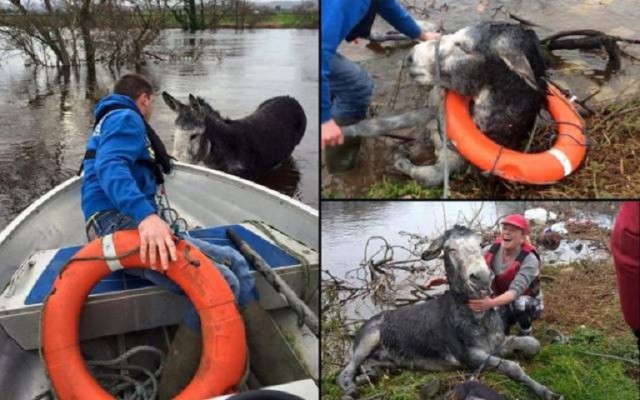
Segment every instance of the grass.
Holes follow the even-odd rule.
[[[319,13],[311,14],[298,14],[290,12],[280,12],[264,16],[256,16],[250,15],[246,17],[244,22],[245,27],[254,28],[300,29],[317,29],[319,25]],[[176,19],[172,13],[168,13],[165,21],[164,28],[182,28],[182,26]],[[218,24],[218,28],[235,28],[234,16],[228,16],[221,19]]]
[[[639,359],[635,338],[623,322],[618,303],[615,286],[615,276],[611,262],[574,264],[566,268],[547,268],[543,270],[544,280],[545,310],[541,319],[534,324],[535,335],[543,345],[541,352],[532,360],[516,359],[530,376],[570,400],[640,400],[639,382],[640,368],[629,363],[587,354],[585,352],[608,354],[634,360]],[[406,371],[399,373],[387,373],[378,383],[361,388],[361,398],[409,400],[420,398],[420,387],[434,379],[440,380],[439,399],[456,384],[464,381],[466,371],[439,373],[417,371]],[[341,392],[335,383],[335,377],[341,368],[341,350],[345,348],[340,342],[350,340],[344,332],[335,311],[323,314],[323,375],[322,380],[323,400],[340,399]],[[502,375],[492,372],[483,372],[480,376],[480,381],[494,388],[509,399],[532,400],[536,398],[528,388]],[[547,329],[555,329],[570,337],[569,343],[552,343],[555,333]],[[329,292],[329,300],[333,301],[336,297]]]
[[[364,196],[366,198],[381,198],[385,197],[392,198],[442,198],[442,188],[431,188],[423,187],[415,181],[402,181],[390,179],[383,177],[383,180],[373,185]]]

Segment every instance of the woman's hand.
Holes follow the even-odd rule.
[[[473,299],[469,300],[468,306],[475,312],[481,312],[486,311],[492,308],[496,305],[493,298],[488,297],[483,297],[485,298],[477,299]]]

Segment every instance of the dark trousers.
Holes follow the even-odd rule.
[[[531,327],[533,321],[539,318],[543,308],[542,303],[539,299],[531,297],[532,296],[523,295],[507,305],[500,307],[499,311],[507,327],[517,324],[521,331],[528,331]]]

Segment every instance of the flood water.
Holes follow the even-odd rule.
[[[494,227],[500,218],[506,215],[540,207],[558,214],[558,220],[563,220],[569,216],[601,223],[610,228],[618,207],[615,203],[595,202],[588,203],[574,202],[570,204],[557,202],[513,201],[508,202],[414,201],[324,201],[321,206],[322,216],[322,271],[328,271],[333,277],[346,281],[351,287],[362,287],[365,279],[370,280],[368,273],[360,265],[365,258],[365,250],[368,239],[374,236],[383,236],[390,246],[402,246],[411,250],[414,242],[404,232],[415,234],[432,239],[457,223],[467,226],[474,217],[474,228],[478,222],[485,228]],[[579,240],[579,235],[564,235],[559,248],[555,250],[547,250],[539,246],[545,267],[560,266],[579,259],[601,259],[610,257],[601,243]],[[386,308],[395,308],[394,303],[374,302],[368,294],[360,300],[347,302],[344,309],[347,316],[354,319],[365,319]],[[393,270],[395,284],[400,285],[406,280],[420,284],[426,283],[429,277],[445,274],[442,263],[439,259],[425,263],[432,272],[420,272],[410,275],[404,271]],[[393,261],[415,260],[429,243],[425,243],[412,254],[399,248],[394,249]],[[384,242],[376,240],[370,243],[367,252],[367,260],[382,247]],[[584,242],[582,254],[573,254],[571,248],[576,246]],[[380,253],[372,257],[375,262],[384,256]],[[430,294],[434,295],[445,288],[440,286]],[[324,273],[322,279],[330,279],[329,275]],[[554,223],[550,222],[544,225],[548,227]]]
[[[417,19],[443,27],[446,33],[451,33],[465,26],[492,18],[498,7],[503,11],[496,14],[494,20],[501,21],[509,20],[505,13],[509,13],[538,25],[533,28],[541,39],[561,31],[588,29],[593,29],[624,38],[640,40],[640,30],[637,25],[640,18],[640,8],[637,0],[473,0],[448,1],[416,0],[403,3],[415,5],[410,11]],[[603,51],[558,50],[553,52],[554,58],[550,76],[553,81],[568,89],[581,100],[595,94],[587,104],[596,110],[598,105],[620,102],[640,94],[640,62],[623,56],[621,71],[613,72],[607,69],[607,54]],[[379,115],[399,114],[404,111],[417,109],[426,104],[425,90],[418,90],[406,73],[400,76],[400,66],[411,45],[386,42],[380,47],[368,46],[368,41],[362,39],[357,43],[343,43],[338,51],[350,59],[359,62],[371,75],[376,86],[370,112]],[[323,167],[323,191],[344,198],[362,197],[372,185],[380,181],[383,176],[404,179],[393,167],[392,149],[399,141],[385,138],[365,140],[360,153],[360,161],[355,169],[343,175],[331,175]],[[640,45],[620,43],[620,49],[640,59]],[[377,17],[373,31],[382,32],[392,29],[386,22]],[[423,133],[416,129],[393,132],[406,136],[415,137]],[[480,12],[477,8],[480,3],[486,3],[485,11]],[[425,161],[421,155],[419,162]]]
[[[377,201],[327,201],[322,203],[322,269],[327,270],[339,278],[344,278],[346,272],[357,267],[363,259],[366,242],[371,236],[383,236],[392,245],[409,246],[408,238],[400,234],[401,231],[432,237],[436,234],[444,231],[445,221],[450,228],[455,222],[462,222],[466,219],[470,220],[480,208],[479,221],[484,225],[492,225],[498,217],[496,202],[445,202],[397,201],[393,202]],[[398,253],[398,259],[409,258],[409,253]],[[377,250],[381,243],[371,244],[370,250]],[[511,204],[514,208],[518,203],[502,203],[507,207]]]
[[[157,44],[148,50],[164,49],[176,54],[170,61],[150,62],[139,71],[150,78],[159,90],[168,92],[185,103],[189,93],[205,98],[221,114],[235,119],[251,114],[265,99],[280,95],[290,95],[300,102],[307,116],[307,129],[304,137],[294,152],[291,160],[258,182],[300,200],[314,207],[318,208],[318,30],[272,30],[239,31],[224,30],[191,34],[178,30],[166,30]],[[89,133],[95,99],[108,92],[118,75],[134,71],[124,69],[115,76],[105,68],[98,67],[98,95],[89,94],[84,70],[72,71],[68,77],[62,76],[54,69],[25,67],[22,58],[16,54],[4,53],[0,62],[0,186],[0,229],[7,225],[16,215],[48,190],[77,173]],[[170,150],[173,146],[174,114],[157,95],[151,124]],[[195,61],[192,54],[199,54]]]
[[[548,210],[561,215],[569,207],[570,214],[580,216],[599,223],[605,221],[609,230],[612,225],[612,219],[617,211],[618,206],[610,202],[592,203],[571,202],[571,208],[566,204],[555,207],[549,203],[544,203],[517,201],[502,202],[488,201],[450,201],[446,202],[430,201],[325,201],[322,205],[322,269],[330,272],[337,277],[344,278],[346,272],[358,267],[364,256],[365,247],[368,239],[373,236],[383,236],[392,245],[409,246],[409,238],[399,232],[408,232],[432,239],[438,234],[457,223],[469,226],[469,221],[477,215],[475,222],[485,227],[493,227],[500,217],[513,213],[522,213],[526,210],[543,206]],[[411,254],[399,251],[395,260],[408,259]],[[370,244],[369,255],[380,247],[381,241]]]

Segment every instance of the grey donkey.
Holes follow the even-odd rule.
[[[357,396],[357,385],[366,382],[367,377],[357,377],[360,370],[373,379],[379,377],[381,368],[404,368],[437,371],[465,368],[477,369],[481,366],[497,371],[528,386],[539,397],[547,400],[564,399],[527,375],[518,363],[504,358],[517,351],[527,356],[533,356],[539,352],[541,344],[533,337],[505,336],[505,324],[496,309],[479,313],[473,312],[468,306],[469,299],[486,297],[490,292],[492,276],[481,253],[481,239],[474,231],[462,226],[456,225],[434,240],[421,257],[426,260],[434,259],[443,252],[445,269],[450,289],[435,299],[390,311],[384,311],[365,322],[356,334],[348,363],[336,380],[345,393],[343,400],[352,399]]]
[[[485,22],[463,28],[452,34],[442,36],[439,43],[440,83],[443,88],[450,89],[471,98],[471,115],[480,130],[497,143],[515,150],[534,126],[537,114],[547,103],[546,63],[537,36],[534,31],[515,24],[492,22]],[[423,185],[434,186],[441,184],[444,178],[444,163],[443,144],[434,123],[429,126],[438,159],[435,165],[417,166],[409,162],[407,149],[401,146],[395,156],[395,167]],[[430,86],[436,83],[436,63],[435,50],[436,42],[432,40],[416,45],[407,58],[409,73],[417,83]],[[460,171],[465,165],[464,159],[456,151],[448,151],[449,173]],[[432,92],[429,106],[438,107],[437,94]]]

